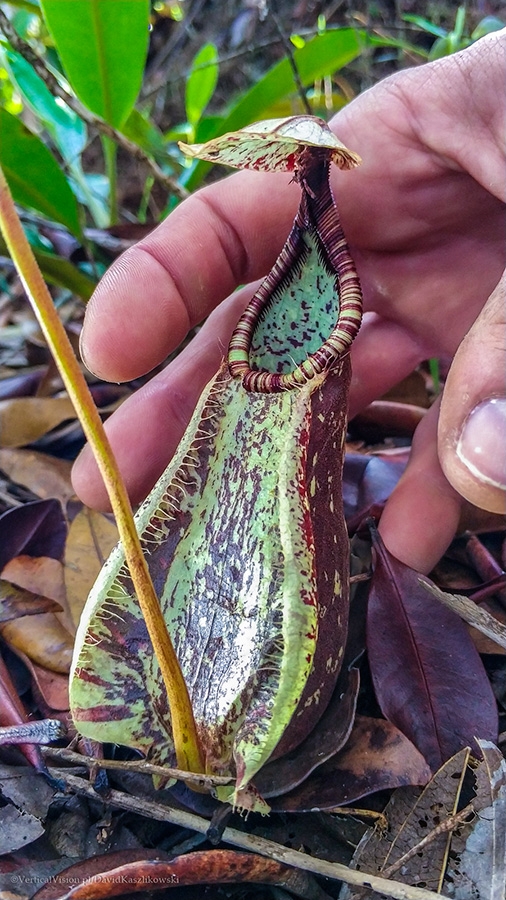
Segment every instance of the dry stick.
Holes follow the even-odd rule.
[[[397,900],[448,900],[442,894],[392,881],[385,878],[351,869],[344,865],[315,858],[300,852],[292,850],[272,841],[228,827],[224,831],[222,837],[223,842],[245,849],[314,874],[373,890]],[[74,792],[95,799],[99,798],[115,807],[157,820],[177,825],[206,835],[210,825],[209,821],[193,813],[175,809],[116,790],[110,790],[105,797],[101,797],[93,788],[91,784],[60,769],[50,769],[50,773],[66,782]]]
[[[185,199],[190,193],[179,184],[175,178],[164,173],[157,164],[145,151],[103,120],[95,116],[82,105],[77,98],[64,89],[42,60],[29,44],[18,36],[4,12],[0,9],[0,28],[11,45],[33,68],[51,92],[62,100],[82,119],[101,133],[109,137],[113,140],[132,156],[145,164],[150,170],[155,180],[180,199]]]
[[[23,743],[31,743],[39,745],[46,744],[63,737],[66,733],[66,729],[63,723],[57,719],[45,719],[0,727],[0,746]]]
[[[116,520],[128,568],[168,696],[177,761],[180,768],[202,773],[204,766],[188,691],[150,576],[137,531],[134,524],[130,502],[118,465],[113,454],[101,420],[79,365],[17,215],[7,182],[0,165],[0,228],[12,259],[15,264],[51,353],[56,362],[65,387],[76,410],[85,435],[93,450],[96,461],[105,484]]]
[[[201,788],[233,784],[236,778],[230,776],[223,776],[199,774],[172,767],[153,764],[142,760],[125,761],[119,760],[108,760],[84,755],[65,748],[41,747],[42,755],[66,761],[73,764],[84,766],[92,770],[97,768],[110,770],[131,771],[141,774],[160,776],[183,781],[187,784],[192,784]]]
[[[270,14],[280,37],[281,42],[285,49],[290,66],[291,67],[296,87],[307,115],[314,115],[309,103],[306,92],[303,85],[294,55],[293,47],[289,39],[286,35],[282,26],[276,14],[271,10]]]
[[[506,650],[506,627],[493,616],[485,610],[476,605],[470,598],[461,595],[444,592],[420,576],[418,580],[423,588],[424,588],[446,606],[458,615],[465,621],[488,637]]]

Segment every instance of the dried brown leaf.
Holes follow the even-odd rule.
[[[344,748],[320,767],[296,789],[269,802],[274,811],[302,812],[318,809],[327,810],[353,802],[374,792],[403,785],[424,784],[430,779],[430,770],[424,758],[409,740],[392,724],[384,720],[357,716],[350,736]]]
[[[20,588],[6,579],[0,579],[0,624],[23,616],[38,614],[46,612],[56,612],[61,610],[61,605],[54,600],[39,594],[35,594],[30,591]]]
[[[41,499],[56,498],[60,500],[63,506],[75,495],[70,478],[70,474],[72,466],[71,462],[28,449],[4,448],[0,450],[0,467],[11,480],[26,487]]]
[[[9,400],[0,400],[0,446],[7,448],[19,447],[32,443],[63,422],[70,419],[75,419],[76,415],[71,400],[65,397],[56,398],[22,397]]]
[[[462,618],[466,622],[489,638],[502,649],[506,651],[506,626],[501,623],[480,606],[476,605],[471,599],[464,596],[441,591],[432,583],[421,577],[419,580],[421,585],[431,594],[443,603],[445,607],[450,609]]]
[[[318,886],[309,873],[289,867],[279,862],[255,854],[226,850],[208,850],[185,854],[171,859],[150,858],[151,854],[144,852],[144,858],[131,858],[140,856],[139,852],[130,855],[131,861],[125,861],[126,852],[106,854],[76,864],[63,872],[35,894],[34,900],[95,900],[143,890],[164,890],[185,885],[232,883],[240,884],[249,883],[274,884],[292,891],[297,896],[311,900],[322,900],[327,896]]]
[[[0,625],[0,632],[4,640],[16,651],[20,651],[37,664],[53,672],[67,674],[70,670],[73,648],[73,636],[56,613],[45,613],[34,616],[28,616]],[[61,563],[48,557],[36,558],[21,556],[10,561],[1,574],[23,587],[33,588],[40,585],[42,594],[60,597],[66,606]]]
[[[74,624],[77,626],[88,595],[108,555],[118,541],[118,532],[114,523],[106,516],[84,506],[70,525],[65,550],[64,575],[69,606]]]
[[[36,594],[40,594],[57,602],[61,608],[56,615],[63,626],[69,631],[73,631],[73,622],[68,608],[64,576],[64,567],[60,561],[46,556],[39,557],[24,555],[14,557],[8,562],[3,571],[5,577],[21,588]]]
[[[10,804],[0,809],[0,855],[10,853],[26,845],[35,841],[44,834],[44,827],[41,821],[29,813],[26,813]]]
[[[477,811],[476,818],[461,829],[461,833],[452,843],[452,858],[442,892],[456,900],[503,900],[506,895],[506,761],[498,748],[488,741],[478,741],[484,758],[476,770],[477,794],[474,804]]]
[[[415,787],[400,788],[394,792],[384,811],[389,824],[386,833],[377,827],[368,831],[358,846],[353,859],[354,867],[360,870],[382,874],[417,846],[419,842],[456,812],[461,790],[463,777],[469,758],[469,749],[465,748],[444,764],[422,791]],[[419,885],[435,891],[439,890],[446,862],[450,833],[443,828],[430,842],[406,860],[395,874],[396,879],[410,885]],[[380,900],[377,893],[362,889],[342,890],[340,900]]]

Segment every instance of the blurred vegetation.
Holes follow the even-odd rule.
[[[0,160],[46,279],[85,300],[113,255],[162,218],[190,192],[196,190],[208,176],[210,165],[199,161],[189,165],[178,149],[177,140],[204,141],[262,118],[285,116],[305,111],[328,118],[362,90],[392,71],[457,51],[488,32],[504,26],[493,3],[482,2],[468,9],[445,3],[388,2],[346,3],[327,2],[269,3],[264,0],[180,0],[115,0],[106,4],[91,0],[15,0],[0,7]],[[11,271],[2,245],[4,276]]]

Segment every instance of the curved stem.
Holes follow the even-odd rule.
[[[195,772],[203,772],[203,762],[188,692],[147,567],[133,519],[129,498],[98,413],[80,368],[18,218],[7,182],[0,166],[0,228],[50,350],[58,366],[60,374],[77,413],[85,434],[92,448],[109,496],[135,590],[161,671],[168,696],[178,767]]]

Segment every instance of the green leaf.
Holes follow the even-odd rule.
[[[209,43],[204,45],[194,58],[191,70],[186,83],[185,102],[187,119],[192,125],[196,125],[213,94],[217,84],[219,67],[217,49],[214,44]]]
[[[309,85],[313,80],[331,72],[335,72],[345,66],[360,54],[364,40],[361,33],[351,27],[327,31],[315,37],[302,48],[294,51],[294,56],[303,86]],[[296,90],[293,77],[293,72],[289,61],[286,58],[271,68],[264,76],[231,107],[228,116],[224,117],[219,127],[219,134],[235,131],[257,119],[261,119],[264,112],[275,103]],[[189,172],[184,184],[191,192],[199,185],[211,164],[207,162],[199,162]]]
[[[30,131],[26,127],[19,119],[0,109],[0,163],[4,171],[15,201],[26,207],[36,210],[52,220],[62,223],[77,237],[81,236],[77,202],[63,173],[52,155],[39,138]]]
[[[82,152],[86,143],[87,134],[85,124],[79,116],[62,101],[57,101],[33,68],[20,54],[9,49],[4,49],[4,55],[5,63],[12,79],[26,103],[51,136],[66,161],[73,162]]]
[[[95,114],[115,127],[120,127],[127,118],[133,107],[141,85],[148,44],[149,0],[51,0],[41,0],[41,5],[46,23],[55,43],[66,74],[79,99]]]
[[[402,16],[402,20],[411,24],[417,25],[421,29],[434,36],[444,38],[448,32],[444,28],[437,26],[427,19],[421,16],[413,14],[407,14]]]
[[[10,0],[9,5],[17,8],[24,9],[28,11],[36,14],[40,14],[40,10],[39,3],[35,0]]]
[[[153,122],[143,116],[137,109],[133,109],[128,118],[121,128],[123,134],[149,154],[164,161],[167,161],[167,150],[162,133]]]
[[[57,256],[32,247],[37,262],[46,281],[67,289],[85,301],[89,299],[97,283],[66,259]],[[3,238],[0,236],[0,254],[9,257],[9,252]]]
[[[291,43],[298,49],[300,49],[304,47],[306,42],[302,36],[295,34],[293,34],[290,38]]]
[[[495,31],[503,29],[505,23],[499,18],[492,16],[485,16],[478,24],[471,34],[472,41],[475,41],[486,35]]]

